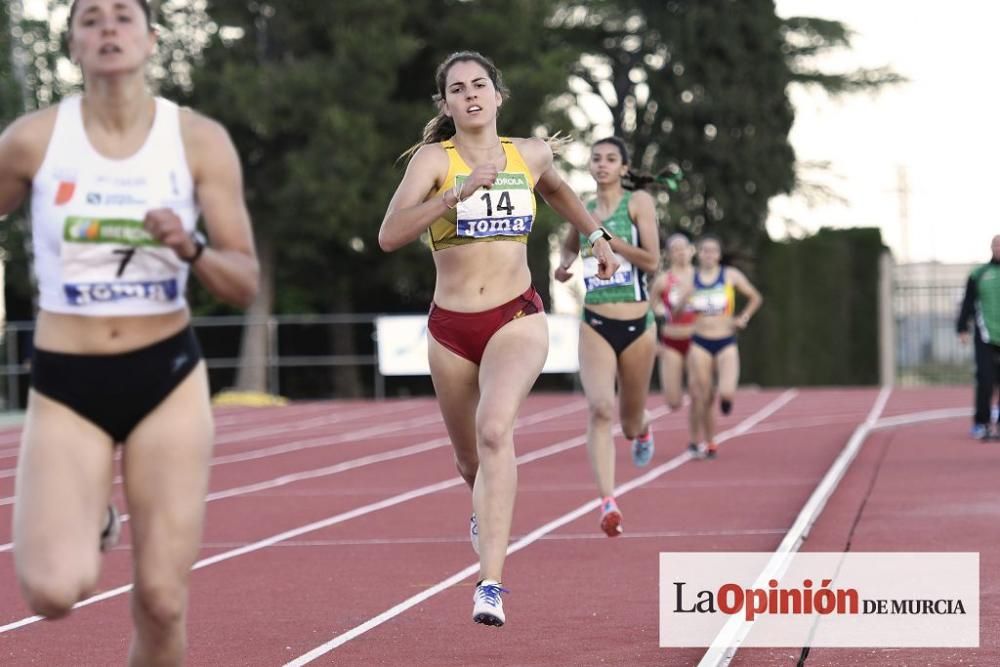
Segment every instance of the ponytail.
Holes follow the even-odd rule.
[[[451,117],[446,115],[442,110],[424,126],[421,140],[411,146],[403,153],[399,156],[399,160],[409,160],[422,146],[441,142],[454,136],[456,130],[454,121]]]
[[[650,174],[639,172],[629,169],[622,181],[622,187],[627,190],[631,191],[656,187],[664,187],[673,192],[678,190],[680,181],[683,179],[683,174],[679,169],[673,170],[668,167],[656,174]]]
[[[684,176],[679,169],[666,168],[654,175],[636,171],[629,166],[630,162],[629,153],[624,141],[618,136],[609,136],[595,142],[591,145],[609,144],[615,146],[620,154],[623,165],[630,167],[627,172],[622,179],[622,188],[631,191],[657,186],[667,187],[670,191],[677,191],[679,182]]]

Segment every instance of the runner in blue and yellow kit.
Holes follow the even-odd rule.
[[[736,334],[746,326],[763,301],[761,294],[738,269],[723,265],[721,243],[715,236],[704,235],[697,242],[698,266],[687,295],[679,300],[678,308],[688,305],[698,314],[687,359],[694,430],[692,437],[704,436],[706,458],[714,458],[717,453],[712,406],[717,392],[719,396],[721,412],[727,416],[730,412],[739,377],[739,357]],[[741,313],[735,314],[735,291],[747,298],[747,303]],[[692,454],[699,454],[698,442],[691,442]]]
[[[976,375],[975,410],[972,431],[973,438],[983,440],[990,436],[991,403],[1000,375],[997,368],[1000,363],[1000,234],[992,239],[992,257],[990,262],[978,267],[970,274],[957,323],[957,331],[963,343],[968,343],[969,335],[968,321],[974,317],[975,325],[975,353]]]
[[[611,246],[619,258],[621,268],[609,281],[597,276],[597,263],[578,233],[570,233],[563,245],[561,263],[555,274],[558,280],[565,281],[573,276],[568,269],[583,246],[583,269],[586,292],[579,346],[581,380],[589,405],[587,445],[601,500],[601,528],[610,538],[622,533],[622,515],[614,497],[615,451],[612,433],[617,383],[619,392],[619,413],[622,431],[632,442],[632,461],[638,466],[646,466],[652,458],[654,445],[645,410],[656,353],[656,331],[647,293],[647,276],[655,273],[659,265],[659,240],[657,218],[653,199],[645,190],[629,191],[623,187],[623,179],[630,176],[628,151],[620,138],[610,137],[596,142],[592,147],[589,169],[597,184],[597,197],[587,208],[613,235]]]

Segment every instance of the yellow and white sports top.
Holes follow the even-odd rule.
[[[169,313],[186,307],[185,288],[190,268],[168,247],[155,240],[143,227],[143,219],[150,209],[169,207],[179,216],[186,231],[194,230],[199,212],[181,135],[179,109],[174,103],[157,97],[155,118],[145,144],[132,156],[121,160],[103,157],[91,146],[84,128],[80,96],[71,96],[62,100],[44,160],[32,183],[31,208],[34,264],[39,290],[39,307],[46,311],[87,316],[130,316]]]
[[[526,164],[511,138],[500,138],[506,158],[506,166],[490,189],[481,188],[458,204],[455,210],[436,220],[430,226],[429,242],[433,251],[470,243],[506,240],[526,243],[536,214],[536,203],[533,191],[534,181]],[[472,170],[462,158],[451,139],[440,143],[449,156],[449,171],[440,189],[435,194],[440,195],[462,184]]]

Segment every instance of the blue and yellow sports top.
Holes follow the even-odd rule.
[[[735,308],[735,293],[732,285],[726,282],[724,267],[720,267],[717,279],[711,284],[704,284],[700,279],[699,272],[695,270],[694,279],[694,290],[689,301],[691,308],[700,315],[732,315]]]
[[[536,214],[536,204],[533,190],[534,182],[526,163],[510,138],[500,138],[506,158],[506,165],[491,189],[481,188],[458,204],[455,210],[436,220],[430,226],[429,242],[433,251],[476,242],[507,240],[526,243]],[[440,189],[435,194],[440,195],[462,184],[472,170],[462,158],[451,139],[440,143],[449,156],[449,171]]]

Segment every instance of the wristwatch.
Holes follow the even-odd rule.
[[[207,238],[199,231],[196,230],[191,233],[190,237],[195,245],[195,252],[189,257],[181,257],[182,260],[188,264],[194,264],[200,257],[207,246]]]
[[[595,244],[598,239],[602,238],[610,242],[613,237],[609,231],[603,226],[601,226],[587,237],[591,247]]]

